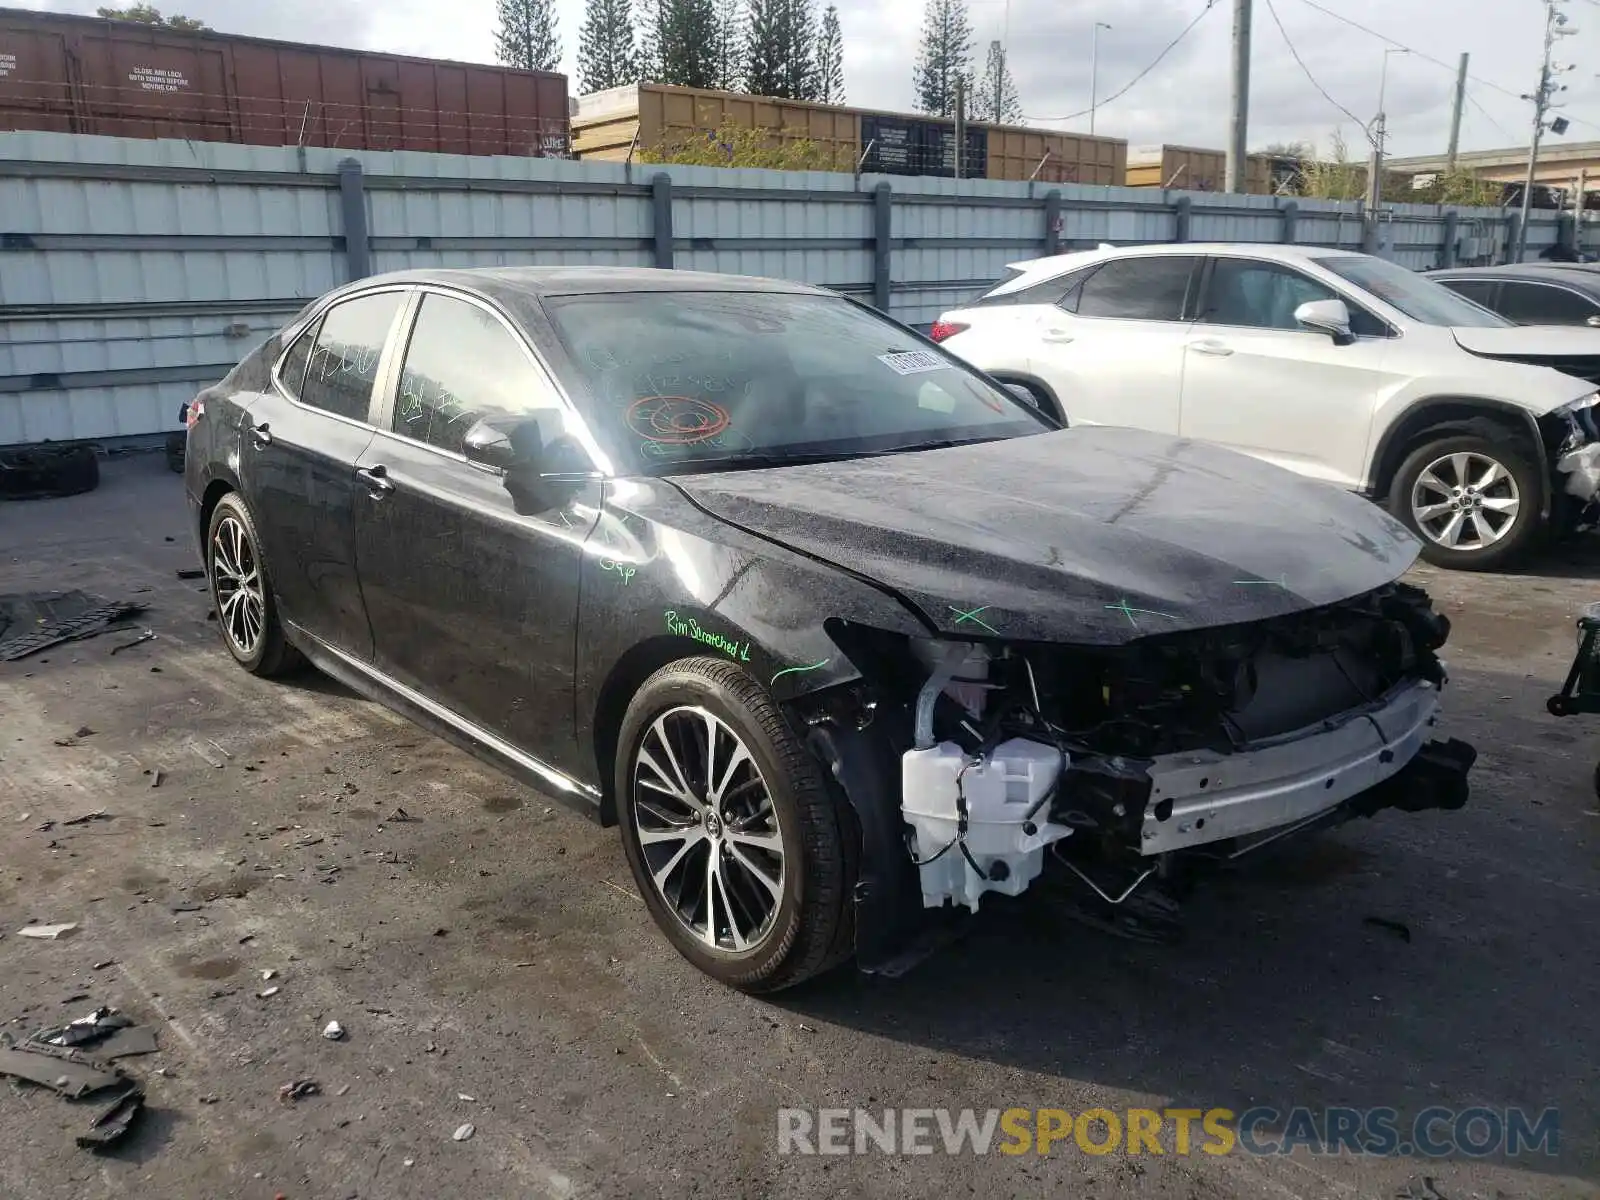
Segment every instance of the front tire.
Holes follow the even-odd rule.
[[[1541,531],[1542,474],[1521,447],[1509,440],[1495,440],[1473,435],[1449,435],[1425,442],[1406,458],[1394,480],[1389,500],[1390,511],[1422,541],[1422,558],[1435,565],[1460,570],[1494,570],[1508,566],[1532,548]]]
[[[668,665],[647,679],[629,707],[618,740],[615,786],[623,845],[637,885],[656,923],[685,958],[713,978],[747,992],[773,992],[812,977],[848,957],[851,883],[839,815],[812,760],[759,683],[734,663],[695,657]]]
[[[237,662],[255,676],[276,677],[301,668],[304,660],[285,637],[251,514],[239,494],[229,492],[219,500],[209,522],[206,544],[206,567],[216,618],[226,647]]]

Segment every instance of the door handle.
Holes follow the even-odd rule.
[[[272,443],[273,439],[268,422],[264,422],[257,425],[252,425],[250,430],[251,438],[258,447],[264,448]]]
[[[1223,343],[1215,340],[1189,342],[1189,348],[1196,353],[1218,357],[1225,357],[1230,356],[1235,352]]]
[[[1065,330],[1057,328],[1049,328],[1044,331],[1041,338],[1044,342],[1054,344],[1067,344],[1075,341],[1074,336]]]
[[[380,464],[369,468],[357,468],[356,475],[366,484],[370,496],[374,499],[382,499],[394,491],[395,486],[387,477],[386,467]]]

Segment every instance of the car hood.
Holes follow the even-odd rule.
[[[1512,326],[1487,328],[1467,327],[1453,327],[1451,331],[1458,345],[1471,353],[1495,358],[1563,358],[1600,357],[1600,330],[1578,326]]]
[[[696,504],[727,522],[891,589],[942,633],[1086,644],[1118,644],[1149,635],[1245,622],[1340,601],[1387,584],[1409,567],[1419,547],[1406,529],[1375,506],[1349,493],[1214,446],[1122,428],[1086,427],[984,444],[837,462],[673,478]]]

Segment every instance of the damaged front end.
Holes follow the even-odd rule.
[[[976,909],[987,892],[1020,895],[1055,862],[1108,905],[1123,904],[1152,878],[1179,878],[1192,867],[1236,858],[1290,833],[1392,808],[1413,811],[1461,808],[1475,752],[1462,742],[1430,742],[1446,672],[1437,655],[1450,627],[1420,589],[1396,582],[1341,603],[1239,625],[1147,637],[1119,646],[1072,646],[909,638],[840,622],[829,631],[863,676],[846,694],[813,696],[799,713],[861,823],[863,855],[858,906],[859,937],[883,950],[883,922],[900,921],[907,907]]]
[[[1553,512],[1558,528],[1572,529],[1592,527],[1600,523],[1600,391],[1545,414],[1538,422],[1546,456],[1553,470],[1556,501]]]

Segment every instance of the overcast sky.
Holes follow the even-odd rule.
[[[980,66],[989,40],[1005,38],[1029,124],[1087,131],[1088,117],[1055,121],[1089,107],[1090,36],[1096,20],[1114,26],[1100,31],[1099,96],[1106,97],[1126,84],[1207,5],[1207,0],[969,0]],[[1452,66],[1463,50],[1473,56],[1462,147],[1485,148],[1527,144],[1532,108],[1516,96],[1535,86],[1544,32],[1540,0],[1315,0],[1327,9]],[[158,7],[200,18],[219,31],[474,61],[492,61],[495,0],[158,0]],[[1139,144],[1166,142],[1221,148],[1226,139],[1232,2],[1215,0],[1195,30],[1141,83],[1099,111],[1097,132]],[[1251,148],[1300,139],[1325,147],[1339,127],[1357,156],[1364,152],[1358,124],[1325,99],[1291,58],[1266,0],[1255,0]],[[848,102],[878,109],[910,109],[912,71],[924,0],[840,0]],[[1306,0],[1271,0],[1294,46],[1334,101],[1365,122],[1377,111],[1385,42],[1318,11]],[[1442,153],[1447,140],[1453,73],[1411,54],[1389,57],[1387,101],[1391,155]],[[1561,59],[1585,64],[1566,75],[1570,140],[1600,140],[1600,58],[1600,0],[1564,0],[1578,34],[1560,43]],[[556,0],[567,71],[571,73],[583,0]],[[96,0],[34,0],[32,7],[92,13]]]

